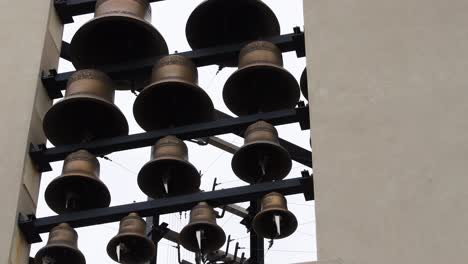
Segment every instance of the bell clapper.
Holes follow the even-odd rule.
[[[163,181],[164,189],[166,194],[169,194],[169,189],[168,184],[171,171],[171,167],[169,167],[164,174],[162,179]]]
[[[196,237],[199,249],[200,249],[201,252],[202,250],[202,240],[203,230],[197,230],[196,233]]]
[[[116,248],[117,262],[121,263],[120,262],[121,248],[121,244],[118,244]]]
[[[281,225],[280,220],[281,222],[281,216],[279,215],[274,215],[274,220],[276,227],[278,237],[279,236],[281,235]]]
[[[65,205],[65,209],[78,209],[77,206],[77,195],[75,193],[69,192],[71,193],[67,193],[66,198]]]

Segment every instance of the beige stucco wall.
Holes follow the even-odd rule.
[[[0,115],[0,175],[1,179],[0,190],[0,206],[1,210],[0,227],[0,263],[22,264],[27,263],[29,255],[29,247],[23,239],[16,225],[18,213],[31,213],[35,211],[38,195],[40,177],[30,160],[28,154],[29,142],[40,143],[45,142],[42,130],[42,117],[51,103],[40,81],[40,72],[57,66],[62,30],[62,26],[55,14],[50,0],[35,0],[33,1],[1,1],[0,6],[0,46],[0,70],[1,74],[0,83],[1,90],[0,103],[1,108]]]
[[[305,0],[308,66],[315,183],[318,250],[319,259],[340,258],[346,264],[422,263],[427,264],[454,263],[466,263],[468,256],[468,13],[468,0],[399,0],[387,1],[365,0]]]

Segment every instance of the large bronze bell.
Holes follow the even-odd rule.
[[[238,115],[245,115],[279,110],[283,109],[292,108],[297,104],[300,95],[299,86],[294,76],[282,67],[283,65],[282,54],[278,47],[269,42],[261,41],[257,41],[249,44],[242,49],[239,56],[239,69],[231,75],[225,84],[223,91],[223,98],[226,105],[232,112]]]
[[[135,60],[162,55],[168,54],[168,48],[166,43],[162,36],[151,24],[151,7],[147,0],[97,0],[96,5],[95,18],[83,25],[75,34],[70,44],[71,59],[75,67],[79,69],[86,68],[97,68],[100,66],[126,62],[130,60]]]
[[[294,233],[298,225],[297,220],[293,213],[288,210],[287,206],[287,202],[284,196],[279,193],[274,192],[268,194],[263,197],[261,211],[253,218],[252,226],[257,235],[270,239],[279,239],[287,237]]]
[[[199,191],[200,181],[200,175],[198,171],[188,160],[188,149],[185,143],[176,137],[172,136],[168,136],[161,139],[152,147],[151,156],[151,160],[143,166],[138,175],[138,184],[140,188],[146,195],[155,199],[163,197],[193,193]]]
[[[146,223],[137,213],[132,213],[122,219],[120,223],[118,234],[110,240],[107,246],[107,253],[116,262],[128,264],[142,264],[148,262],[155,256],[156,248],[154,244],[146,235]]]
[[[43,127],[45,134],[51,143],[55,145],[75,144],[97,139],[124,135],[128,135],[128,125],[124,115],[114,104],[114,96],[115,92],[112,86],[112,82],[108,76],[101,72],[96,70],[82,70],[73,74],[68,81],[65,98],[55,104],[49,109],[44,118]]]
[[[75,230],[66,223],[63,223],[53,228],[50,232],[49,238],[46,246],[38,251],[35,257],[35,264],[40,264],[49,263],[60,264],[64,263],[69,264],[85,264],[86,262],[84,255],[79,250],[77,245],[78,235]]]
[[[49,207],[58,214],[98,208],[103,208],[109,206],[111,198],[109,191],[103,182],[99,178],[100,164],[94,155],[85,150],[80,150],[67,156],[64,162],[62,174],[51,182],[47,187],[45,191],[45,200]]]
[[[157,62],[153,69],[152,76],[152,83],[144,89],[138,96],[134,104],[133,110],[136,121],[144,130],[148,131],[176,126],[185,125],[211,120],[213,115],[213,103],[205,91],[197,85],[198,79],[198,74],[197,69],[193,62],[183,56],[175,55],[171,55],[163,58]]]
[[[189,251],[206,254],[219,249],[225,242],[226,238],[225,234],[222,228],[216,224],[216,214],[212,207],[205,202],[201,202],[191,210],[189,224],[182,229],[179,236],[179,241],[181,245]]]
[[[307,68],[305,68],[301,76],[300,81],[300,86],[302,93],[307,100],[308,100],[308,85],[307,72]]]
[[[287,150],[279,144],[278,135],[277,130],[270,124],[263,121],[259,121],[249,126],[246,130],[244,135],[245,139],[245,144],[234,154],[231,165],[235,174],[242,180],[249,183],[268,182],[266,181],[280,180],[286,177],[290,171],[292,166],[292,160]]]
[[[199,49],[262,39],[278,35],[280,34],[280,25],[273,11],[264,3],[258,0],[238,0],[234,1],[216,0],[208,0],[203,2],[193,11],[188,20],[186,27],[186,35],[188,42],[192,49]],[[234,66],[238,63],[234,60],[222,64],[228,66]]]

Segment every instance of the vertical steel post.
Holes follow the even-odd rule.
[[[256,234],[252,228],[250,231],[250,255],[249,264],[264,264],[264,239]],[[250,206],[249,210],[252,217],[252,218],[260,211],[261,207],[261,200],[254,200],[250,202]]]

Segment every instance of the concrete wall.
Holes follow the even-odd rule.
[[[0,37],[1,41],[0,58],[0,70],[1,74],[0,83],[1,90],[0,103],[2,111],[0,111],[0,176],[2,180],[0,186],[0,206],[1,210],[0,227],[0,263],[22,264],[27,263],[29,255],[29,249],[16,225],[18,213],[34,213],[37,204],[40,176],[35,169],[28,155],[29,142],[40,143],[46,142],[42,131],[42,119],[51,102],[48,98],[40,80],[40,71],[55,67],[58,63],[59,51],[61,41],[62,27],[54,12],[51,0],[35,0],[33,1],[3,1],[0,5]]]
[[[315,176],[318,253],[319,259],[342,259],[344,264],[437,263],[466,263],[468,256],[468,13],[468,0],[399,0],[387,1],[365,0],[304,0],[307,38],[308,66]]]

